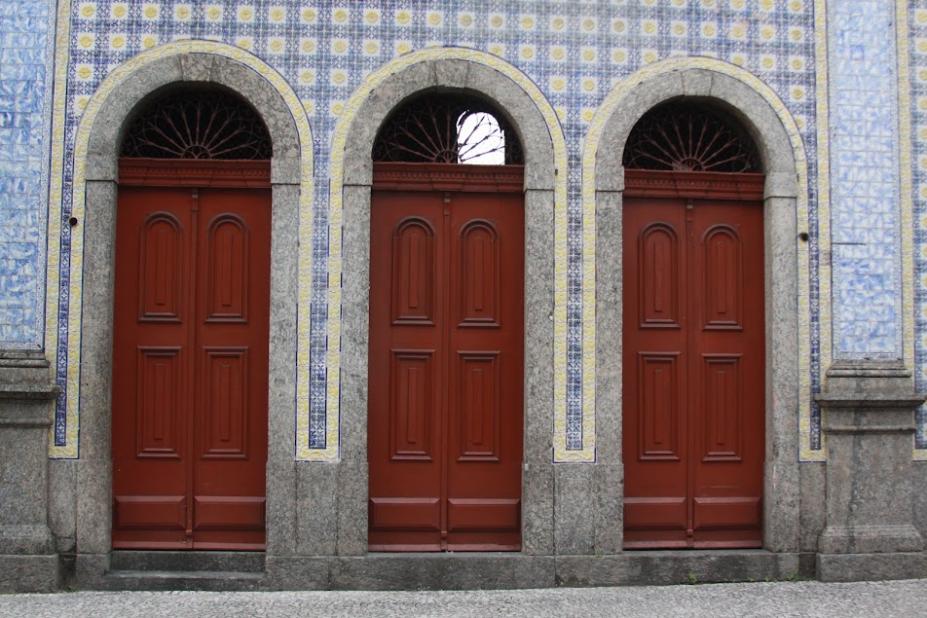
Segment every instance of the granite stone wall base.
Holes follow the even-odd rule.
[[[816,576],[821,582],[839,582],[927,578],[927,552],[891,552],[887,553],[825,554],[818,554],[816,564]]]
[[[757,549],[753,550],[689,550],[631,551],[608,555],[575,555],[539,556],[522,553],[374,553],[357,556],[324,556],[247,554],[224,552],[173,552],[141,551],[78,555],[72,571],[65,573],[56,556],[0,556],[0,592],[47,591],[66,587],[89,590],[442,590],[664,585],[733,582],[783,581],[814,578],[827,582],[927,578],[927,552],[816,554],[778,553]]]
[[[132,590],[431,590],[502,589],[636,585],[662,585],[717,582],[790,580],[809,575],[799,571],[799,555],[794,553],[774,553],[762,550],[682,551],[630,552],[608,555],[535,556],[523,553],[378,554],[359,556],[266,556],[263,570],[242,570],[240,560],[220,560],[221,570],[199,569],[216,561],[184,560],[183,556],[162,556],[163,552],[136,552],[123,556],[118,553],[78,557],[72,585],[80,589]]]
[[[52,592],[60,589],[61,584],[59,555],[55,554],[41,555],[7,555],[0,555],[0,593],[31,592]]]

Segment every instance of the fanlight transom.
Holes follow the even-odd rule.
[[[123,143],[121,155],[125,157],[237,160],[261,160],[271,158],[272,150],[270,136],[262,120],[254,109],[234,95],[218,90],[170,92],[153,100],[130,123]]]
[[[430,94],[415,98],[392,113],[379,132],[373,148],[373,160],[389,162],[413,162],[498,165],[524,163],[521,146],[511,125],[487,103],[475,97],[449,94]]]
[[[624,151],[623,164],[625,168],[634,169],[685,171],[734,172],[761,172],[759,157],[754,143],[742,128],[731,118],[719,111],[689,102],[671,102],[660,106],[645,114],[631,131]]]

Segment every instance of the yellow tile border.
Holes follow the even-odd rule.
[[[798,229],[803,231],[808,221],[808,175],[806,155],[800,132],[796,123],[783,102],[771,88],[756,76],[742,68],[717,59],[705,57],[673,57],[644,67],[619,82],[608,94],[595,113],[585,139],[582,163],[582,204],[584,225],[595,217],[595,169],[598,147],[608,121],[624,99],[642,82],[664,74],[683,70],[702,69],[720,73],[738,80],[761,96],[771,107],[782,123],[788,135],[794,154],[798,180],[797,210],[796,214]],[[798,243],[798,328],[799,398],[800,418],[806,428],[810,428],[811,379],[810,370],[810,325],[809,280],[810,268],[808,243]],[[586,300],[584,289],[584,305]]]
[[[900,224],[901,238],[902,317],[903,357],[905,366],[916,372],[915,351],[916,326],[915,321],[915,293],[914,202],[912,120],[911,108],[912,104],[910,82],[911,76],[909,40],[910,36],[908,6],[906,0],[896,0],[896,13],[895,17],[897,41],[896,51],[898,59],[897,73],[898,83],[899,163]],[[927,449],[913,448],[913,460],[927,461]]]
[[[140,68],[155,61],[180,54],[201,53],[227,57],[249,67],[268,81],[282,97],[294,120],[301,144],[301,171],[299,209],[299,238],[312,238],[313,162],[313,143],[309,123],[302,104],[286,80],[275,70],[257,57],[243,49],[212,41],[198,40],[183,40],[166,44],[138,54],[117,67],[105,78],[91,98],[81,116],[75,137],[72,209],[72,216],[83,222],[85,211],[85,177],[87,154],[93,124],[105,99]],[[80,233],[72,235],[69,289],[67,383],[67,447],[50,446],[50,456],[64,458],[78,457],[79,414],[80,344],[82,314],[83,226]],[[60,223],[63,185],[63,132],[55,131],[53,154],[55,173],[49,206],[49,220]],[[299,245],[299,298],[298,323],[308,322],[308,300],[311,283],[311,243],[306,242]],[[57,310],[59,277],[56,271],[49,270],[47,289],[48,304]],[[46,332],[46,350],[55,355],[57,325],[55,321],[53,332]],[[64,102],[59,110],[57,94],[61,89],[56,75],[56,117],[61,114],[57,127],[63,127]],[[60,228],[53,248],[51,241],[53,230],[49,225],[49,253],[60,251]]]
[[[63,188],[64,149],[67,101],[67,81],[70,33],[70,0],[61,0],[58,5],[54,54],[53,99],[49,182],[47,229],[45,317],[45,336],[44,341],[45,353],[52,361],[52,366],[57,367],[59,289],[60,275],[61,215]],[[76,458],[78,454],[78,429],[77,408],[67,407],[67,429],[65,445],[59,447],[54,445],[54,425],[49,436],[49,456],[55,458]]]
[[[817,205],[818,221],[818,266],[819,380],[832,362],[832,305],[831,274],[830,183],[828,51],[826,0],[815,0],[814,17],[816,84],[817,183],[818,193]],[[800,405],[799,424],[801,461],[825,461],[827,456],[825,435],[821,429],[820,449],[811,450],[811,411],[813,394],[809,383],[807,389],[803,386],[800,391]],[[802,354],[803,363],[801,370],[803,379],[811,380],[810,328],[798,343],[807,345],[807,352]],[[810,316],[810,297],[805,297],[805,307],[801,312]]]
[[[337,461],[340,389],[342,239],[343,208],[342,197],[345,146],[349,130],[362,104],[372,91],[392,75],[414,64],[434,60],[463,60],[482,64],[501,73],[518,85],[535,104],[544,119],[552,139],[556,174],[554,196],[554,269],[555,285],[554,322],[554,460],[559,461],[592,461],[594,457],[594,384],[595,376],[594,353],[594,300],[587,302],[587,290],[594,295],[594,280],[584,279],[583,317],[593,329],[584,332],[583,383],[584,405],[584,442],[582,451],[566,451],[566,380],[567,294],[567,157],[566,142],[556,113],[537,85],[524,73],[500,57],[472,49],[447,47],[425,49],[409,53],[386,63],[367,76],[347,101],[333,133],[330,168],[328,279],[332,283],[328,289],[328,329],[326,414],[327,424],[326,449],[299,449],[297,459],[316,461]],[[308,431],[308,396],[300,392],[297,401],[298,432]],[[304,354],[301,346],[308,345],[308,332],[300,328],[299,373],[301,380],[308,370],[308,348]],[[584,242],[591,246],[594,260],[594,218],[591,222],[593,242],[589,243],[587,231],[588,219],[584,219]],[[584,273],[594,272],[594,264],[584,250]]]

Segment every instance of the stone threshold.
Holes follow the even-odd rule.
[[[577,555],[537,556],[520,553],[374,553],[358,556],[292,556],[266,555],[260,552],[199,552],[115,551],[108,554],[77,556],[76,576],[69,585],[81,589],[124,590],[447,590],[691,584],[733,582],[782,581],[817,578],[826,581],[848,581],[874,578],[927,577],[927,553],[876,555],[883,569],[873,574],[873,555],[822,556],[814,554],[778,553],[754,548],[750,550],[670,550],[630,551],[609,555]],[[839,576],[827,573],[827,567],[839,570]]]
[[[661,585],[717,582],[786,580],[799,578],[799,555],[795,553],[782,554],[759,550],[720,550],[716,551],[664,551],[630,552],[605,556],[534,556],[521,553],[373,553],[362,556],[266,556],[266,572],[259,588],[268,590],[427,590],[502,589],[634,585]]]

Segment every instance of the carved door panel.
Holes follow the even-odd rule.
[[[760,547],[764,447],[764,338],[762,205],[752,203],[633,197],[625,199],[623,215],[623,453],[625,465],[625,547]]]
[[[519,193],[500,193],[373,190],[371,232],[368,455],[370,480],[369,547],[373,551],[514,550],[520,548],[520,500],[522,447],[523,303],[523,210]]]
[[[114,326],[112,447],[114,486],[113,547],[258,549],[263,547],[267,409],[270,195],[262,190],[121,187],[117,220],[116,291]]]

